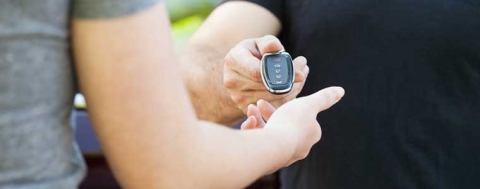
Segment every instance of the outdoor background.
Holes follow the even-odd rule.
[[[172,23],[172,31],[174,39],[176,49],[180,49],[188,39],[201,24],[203,21],[213,9],[221,0],[167,0],[167,4],[170,18]]]

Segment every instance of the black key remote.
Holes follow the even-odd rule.
[[[274,94],[284,94],[290,92],[293,86],[294,79],[295,75],[294,67],[293,66],[293,62],[289,53],[282,51],[278,52],[264,54],[261,61],[261,74],[263,82],[268,91]]]

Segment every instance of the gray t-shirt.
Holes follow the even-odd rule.
[[[70,48],[69,31],[69,21],[71,17],[92,18],[105,18],[116,17],[134,13],[152,6],[160,0],[1,0],[0,5],[0,189],[60,189],[77,188],[79,183],[85,175],[85,166],[79,150],[76,146],[73,137],[73,130],[70,124],[75,82]]]

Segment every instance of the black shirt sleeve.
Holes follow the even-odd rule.
[[[254,3],[259,5],[265,8],[271,12],[281,21],[283,20],[284,6],[284,0],[240,0],[242,1],[246,1]],[[222,3],[222,4],[226,2],[233,1],[241,1],[239,0],[223,0]]]

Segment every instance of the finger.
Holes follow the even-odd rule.
[[[316,112],[320,112],[329,108],[339,101],[344,95],[345,93],[344,89],[340,87],[330,87],[321,90],[311,95],[304,97],[298,99],[303,102],[307,107],[311,108],[311,110]]]
[[[295,96],[296,97],[302,90],[305,84],[307,76],[308,76],[309,71],[309,67],[307,66],[305,66],[303,72],[302,76],[300,77],[304,77],[302,81],[295,82],[292,87],[292,90],[288,93],[287,94],[291,96]]]
[[[247,109],[247,116],[254,116],[255,118],[256,123],[255,128],[263,128],[265,124],[264,122],[261,114],[259,108],[251,104],[250,104]]]
[[[254,129],[256,125],[256,121],[254,116],[251,116],[249,117],[242,123],[240,128],[242,129],[240,130],[245,130]]]
[[[257,102],[257,106],[259,110],[259,111],[264,119],[268,121],[272,115],[275,111],[275,109],[271,104],[264,100],[260,100]]]
[[[243,47],[249,50],[252,54],[254,56],[258,59],[261,59],[262,57],[262,56],[258,48],[256,43],[256,39],[246,39],[237,44],[237,47]]]
[[[308,74],[308,70],[305,69],[305,68],[307,65],[307,59],[301,55],[293,60],[293,64],[295,72],[295,82],[301,82],[305,81],[306,78]]]
[[[235,71],[231,70],[224,70],[225,73],[223,77],[223,85],[227,88],[231,90],[238,91],[251,91],[262,90],[266,90],[264,84],[261,82],[251,81],[253,80],[246,78],[248,77],[243,76],[239,73]]]
[[[272,35],[267,35],[261,38],[258,38],[255,40],[258,48],[260,52],[262,55],[266,53],[273,52],[283,51],[284,49],[284,48],[279,39],[276,37]]]
[[[238,47],[233,48],[227,55],[225,59],[225,67],[226,69],[230,69],[239,73],[239,74],[256,82],[262,82],[260,71],[260,59],[254,56],[248,48],[240,46],[236,46]]]

